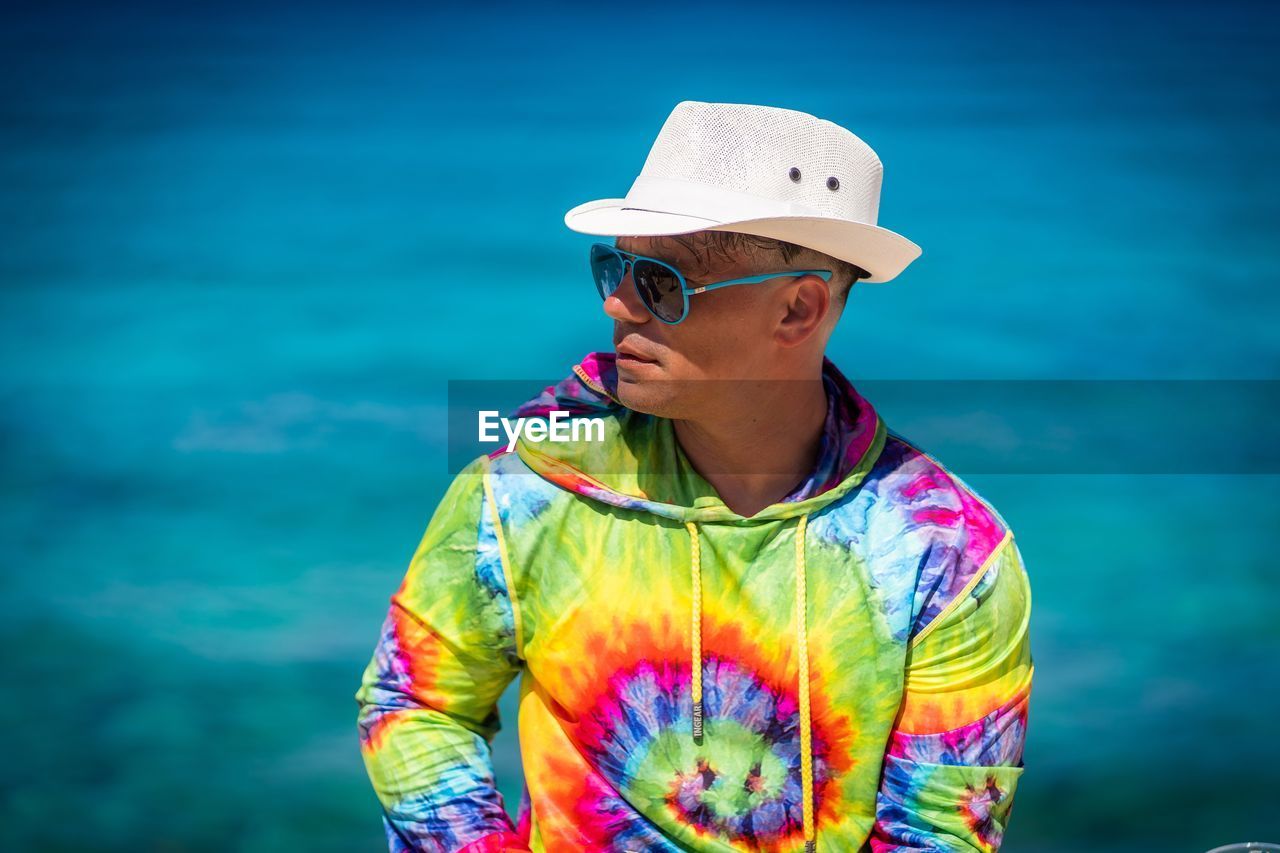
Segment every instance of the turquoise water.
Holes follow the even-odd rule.
[[[899,282],[855,291],[831,355],[853,379],[1279,379],[1280,177],[1275,15],[1264,6],[1071,4],[1056,9],[940,4],[880,9],[670,4],[560,11],[513,5],[454,11],[401,8],[76,8],[15,12],[0,33],[4,74],[0,265],[0,448],[5,727],[11,734],[0,805],[0,847],[17,850],[384,850],[376,805],[356,748],[353,694],[387,604],[448,477],[443,426],[447,379],[550,379],[611,338],[584,266],[588,238],[563,228],[563,211],[586,199],[624,194],[668,111],[680,99],[754,102],[802,109],[852,127],[887,163],[881,221],[924,246],[924,255]],[[1280,526],[1280,476],[971,476],[1016,530],[1032,577],[1037,672],[1026,761],[1006,850],[1038,852],[1202,849],[1251,837],[1280,838],[1272,775],[1280,697],[1280,630],[1274,538]],[[520,790],[511,694],[494,757],[511,808]],[[1176,423],[1150,441],[1177,441]]]

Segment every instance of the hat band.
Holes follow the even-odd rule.
[[[803,203],[767,198],[752,194],[689,180],[641,175],[636,178],[626,196],[623,209],[634,209],[691,216],[724,223],[753,219],[789,216],[810,216],[827,217],[831,216]]]

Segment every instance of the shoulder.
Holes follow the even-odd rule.
[[[894,434],[890,441],[898,461],[895,473],[889,476],[896,491],[892,496],[924,536],[928,545],[922,556],[915,584],[911,641],[918,641],[940,617],[950,610],[966,595],[979,594],[991,579],[991,569],[1003,555],[1014,551],[1013,530],[996,509],[975,490],[940,462],[902,437]]]
[[[531,521],[541,516],[556,499],[561,496],[562,491],[541,477],[515,452],[502,448],[476,458],[466,467],[475,471],[487,503],[491,505],[496,516],[505,525],[516,525]]]
[[[928,453],[890,429],[882,452],[862,483],[845,498],[830,526],[847,540],[844,544],[861,555],[871,582],[887,597],[895,636],[910,643],[961,597],[972,591],[1001,553],[1012,546],[1013,533],[1004,518],[975,490]]]

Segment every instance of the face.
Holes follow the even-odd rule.
[[[716,404],[716,384],[701,381],[778,378],[781,355],[803,341],[814,329],[801,329],[801,339],[796,339],[796,296],[802,301],[800,326],[824,319],[829,299],[826,285],[819,277],[782,278],[764,283],[729,286],[689,296],[689,315],[674,326],[655,319],[641,303],[629,270],[618,290],[604,302],[604,311],[614,322],[613,342],[617,353],[619,399],[629,408],[669,418],[700,419]],[[666,261],[681,271],[691,287],[788,268],[779,259],[763,257],[724,257],[721,253],[707,250],[706,231],[678,237],[618,237],[615,245],[622,250]]]

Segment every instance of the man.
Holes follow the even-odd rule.
[[[473,461],[452,481],[398,588],[357,696],[361,747],[393,851],[783,851],[998,850],[1022,764],[1033,665],[1028,644],[1029,584],[1009,527],[994,509],[940,464],[889,429],[823,353],[854,280],[890,281],[920,253],[911,242],[876,225],[882,165],[870,147],[844,128],[799,112],[763,106],[683,102],[672,111],[627,198],[589,202],[565,214],[574,230],[618,238],[591,248],[591,267],[614,330],[615,352],[589,354],[569,376],[516,410],[521,417],[549,417],[554,410],[604,420],[604,441],[520,442]],[[495,789],[488,743],[500,725],[495,702],[517,674],[525,787],[514,824]]]

